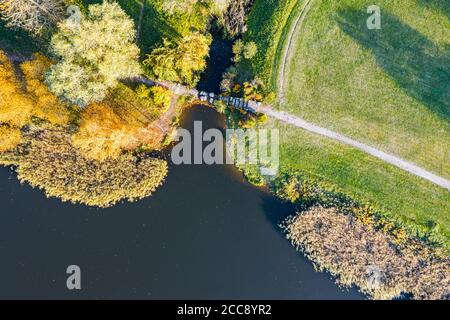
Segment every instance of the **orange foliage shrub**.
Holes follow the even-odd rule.
[[[100,103],[94,103],[86,107],[81,114],[81,121],[78,132],[72,138],[72,143],[84,156],[92,160],[103,161],[116,158],[124,151],[134,150],[139,147],[143,147],[148,150],[153,150],[161,148],[167,133],[161,121],[161,112],[159,108],[152,99],[140,97],[137,93],[124,85],[119,85]]]
[[[0,127],[0,152],[8,151],[14,149],[21,141],[22,137],[20,129],[3,125],[1,126]]]

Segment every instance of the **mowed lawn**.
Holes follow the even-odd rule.
[[[383,212],[393,216],[398,221],[405,222],[407,226],[418,226],[420,230],[434,230],[446,237],[450,244],[450,192],[427,181],[410,174],[362,152],[329,139],[280,123],[275,124],[280,130],[280,164],[282,173],[303,172],[309,179],[317,181],[329,188],[334,187],[362,203],[368,203],[375,206]]]
[[[381,9],[381,30],[368,30],[366,23],[368,17],[367,8],[374,1],[353,0],[329,1],[325,0],[312,0],[312,6],[301,28],[294,36],[293,45],[286,69],[285,80],[287,104],[280,107],[315,123],[404,158],[446,178],[450,178],[450,21],[448,17],[450,2],[436,0],[424,1],[400,1],[382,0],[375,2]]]
[[[450,27],[448,2],[415,0],[405,1],[312,0],[310,10],[300,29],[295,35],[286,71],[285,83],[288,104],[279,107],[313,122],[402,157],[446,178],[450,178],[449,73]],[[352,148],[294,127],[276,123],[281,129],[281,172],[300,172],[328,186],[334,187],[361,202],[370,203],[396,219],[423,230],[434,230],[445,236],[450,244],[450,195],[448,191]],[[253,69],[273,90],[277,90],[279,69],[287,39],[286,34],[303,4],[302,0],[257,0],[249,18],[249,31],[244,38],[258,42],[259,52],[253,63]],[[368,30],[366,25],[368,5],[377,4],[381,7],[382,30]],[[266,11],[268,6],[276,12],[272,16]],[[264,19],[258,17],[266,12]]]

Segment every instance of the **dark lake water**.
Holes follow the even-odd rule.
[[[249,185],[232,166],[185,166],[171,166],[165,185],[152,196],[136,203],[125,203],[106,210],[102,210],[64,203],[57,199],[46,199],[42,192],[20,184],[9,168],[0,168],[0,298],[68,298],[217,299],[238,299],[242,298],[265,299],[360,299],[364,297],[355,290],[341,291],[327,274],[315,272],[311,263],[296,252],[277,227],[279,220],[293,212],[291,206],[282,203],[265,192]],[[196,107],[187,112],[183,122],[184,127],[192,129],[194,119],[203,120],[205,126],[221,128],[224,124],[211,109]],[[73,264],[81,266],[81,291],[69,291],[66,287],[66,267]]]

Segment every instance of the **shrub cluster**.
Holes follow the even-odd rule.
[[[363,292],[375,299],[392,299],[408,293],[415,299],[450,299],[450,258],[446,257],[439,258],[431,254],[425,245],[419,245],[413,248],[406,246],[398,246],[391,237],[349,215],[345,215],[332,208],[315,207],[288,220],[285,226],[289,238],[297,248],[303,251],[308,258],[314,261],[319,270],[326,270],[337,277],[339,283],[345,286],[357,285]]]
[[[329,186],[323,183],[319,183],[301,174],[292,172],[279,177],[271,183],[271,188],[277,196],[284,200],[294,203],[301,212],[315,206],[320,206],[326,208],[336,208],[341,213],[353,216],[362,223],[372,227],[387,235],[391,236],[396,244],[413,247],[419,242],[424,243],[431,247],[436,255],[447,255],[450,251],[450,245],[448,239],[438,232],[438,226],[430,230],[423,230],[416,224],[398,219],[398,217],[387,213],[367,203],[361,203],[355,200],[338,190],[333,186]]]

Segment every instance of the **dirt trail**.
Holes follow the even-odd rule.
[[[306,130],[335,140],[358,149],[366,153],[378,158],[403,170],[429,181],[446,189],[450,190],[450,181],[444,178],[434,174],[414,164],[400,158],[377,149],[347,137],[328,129],[318,126],[303,119],[292,115],[286,112],[276,111],[269,107],[259,106],[258,111],[284,122]],[[285,104],[285,75],[286,67],[290,59],[291,50],[294,36],[301,26],[308,12],[313,0],[307,0],[289,33],[281,67],[278,81],[279,99],[281,104]]]

